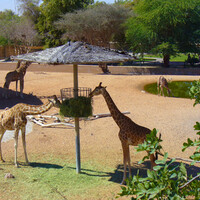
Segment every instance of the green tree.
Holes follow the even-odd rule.
[[[40,15],[38,19],[37,27],[40,33],[43,37],[45,43],[47,47],[56,46],[60,45],[62,43],[61,41],[61,37],[63,33],[62,31],[57,29],[54,24],[54,22],[58,20],[61,16],[61,15],[81,9],[86,7],[94,2],[93,0],[43,0],[43,2],[40,6]]]
[[[200,43],[200,26],[199,28],[200,20],[200,0],[137,0],[135,3],[134,10],[136,14],[135,16],[129,19],[126,25],[127,29],[126,33],[127,41],[131,44],[132,50],[139,52],[153,51],[157,52],[162,53],[164,64],[165,66],[169,66],[169,62],[170,56],[178,52],[198,52],[199,50],[196,44]]]
[[[29,19],[35,24],[37,23],[38,18],[40,14],[39,8],[39,4],[41,0],[17,0],[19,3],[19,7],[18,5],[20,12],[21,10],[22,15]]]
[[[36,30],[35,29],[34,24],[30,19],[23,16],[19,16],[14,14],[11,10],[7,10],[5,11],[0,13],[0,44],[3,45],[11,44],[23,46],[24,47],[26,52],[28,51],[30,46],[38,44],[38,35]],[[18,52],[21,53],[25,53],[23,52]]]
[[[13,25],[18,23],[20,19],[20,17],[14,14],[15,13],[11,10],[6,10],[2,12],[0,12],[0,31],[1,41],[0,45],[6,45],[10,43],[12,43],[12,36],[14,31],[13,30]]]
[[[64,37],[65,39],[68,38],[72,40],[77,40],[87,42],[94,45],[98,45],[108,47],[110,41],[116,41],[124,45],[125,41],[125,31],[122,25],[126,20],[126,19],[132,15],[130,9],[120,5],[116,5],[112,4],[112,5],[97,2],[97,4],[89,7],[90,8],[80,10],[76,12],[70,13],[65,14],[57,23],[57,27],[65,32]]]

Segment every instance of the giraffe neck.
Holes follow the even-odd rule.
[[[113,101],[109,94],[106,90],[104,90],[103,95],[104,98],[110,111],[111,115],[119,127],[121,127],[123,123],[124,122],[122,122],[125,117],[126,119],[126,116],[119,111],[119,110]]]
[[[15,70],[20,73],[25,72],[28,66],[27,65],[23,65],[17,69]]]
[[[40,106],[26,105],[23,107],[22,112],[26,114],[27,115],[34,115],[43,113],[47,111],[53,107],[53,102],[49,102]]]

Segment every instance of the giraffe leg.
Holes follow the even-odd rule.
[[[165,96],[163,89],[163,86],[161,86],[161,97],[162,95]]]
[[[160,85],[158,80],[157,85],[157,90],[159,97],[160,95]]]
[[[5,132],[6,131],[2,131],[1,129],[0,134],[0,158],[2,162],[5,162],[3,159],[1,147],[1,143],[3,136]]]
[[[26,146],[25,133],[25,126],[21,128],[22,136],[22,140],[24,152],[26,162],[27,166],[29,163],[27,154],[26,150]]]
[[[18,86],[18,79],[16,82],[16,96],[18,96],[17,90]]]
[[[168,96],[170,96],[170,90],[171,89],[167,88]]]
[[[24,84],[24,79],[22,79],[24,78],[20,79],[20,97],[23,98],[23,94]]]
[[[122,185],[125,183],[126,177],[127,161],[128,161],[130,165],[130,159],[128,158],[129,156],[129,148],[128,144],[124,143],[122,143],[123,155],[123,159],[124,169],[123,178],[121,184]],[[130,172],[130,167],[129,169],[129,174]]]
[[[18,139],[19,129],[17,128],[15,128],[14,138],[15,142],[14,146],[15,148],[15,158],[14,162],[16,167],[18,167],[17,158],[17,153],[18,143]]]

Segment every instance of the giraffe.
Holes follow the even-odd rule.
[[[162,95],[162,93],[165,97],[163,90],[163,88],[166,88],[167,90],[168,96],[170,96],[171,91],[168,86],[168,82],[165,77],[161,76],[160,76],[158,80],[157,85],[158,95]]]
[[[1,141],[6,130],[14,130],[14,138],[15,142],[14,146],[15,150],[15,158],[14,162],[16,167],[18,167],[17,159],[17,155],[18,141],[19,130],[21,130],[23,147],[25,156],[26,164],[30,164],[29,163],[26,150],[25,131],[25,127],[27,122],[26,116],[29,115],[34,115],[43,113],[47,111],[54,106],[56,107],[60,107],[60,102],[54,94],[52,101],[49,98],[49,102],[45,104],[41,105],[38,106],[21,103],[17,104],[9,109],[5,109],[4,111],[0,113],[0,159],[2,162],[6,162],[3,160],[1,146]]]
[[[28,61],[24,63],[20,66],[21,62],[22,61],[18,61],[16,69],[14,71],[8,72],[5,78],[5,82],[3,87],[6,89],[9,89],[9,86],[11,82],[16,81],[16,95],[17,95],[18,79],[20,82],[20,97],[23,98],[24,81],[24,77],[26,73],[26,71],[28,67],[31,63],[32,62],[28,62]]]
[[[146,134],[149,134],[151,131],[147,128],[139,125],[135,123],[128,117],[121,113],[113,101],[106,89],[106,87],[101,86],[101,82],[90,94],[89,96],[91,97],[102,94],[104,98],[110,111],[111,115],[118,126],[120,128],[119,135],[118,135],[122,145],[123,153],[123,159],[124,169],[123,178],[121,184],[125,184],[124,183],[126,179],[126,175],[127,161],[128,163],[129,171],[129,175],[131,178],[131,170],[129,145],[137,146],[137,145],[142,143],[144,142],[146,138]],[[155,167],[155,162],[156,158],[152,153],[150,156],[151,164],[151,166],[152,170],[154,165]]]

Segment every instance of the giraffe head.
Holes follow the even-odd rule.
[[[56,95],[53,95],[53,99],[48,99],[50,103],[51,102],[52,102],[54,107],[55,107],[59,108],[61,104]]]
[[[33,63],[31,61],[27,61],[22,65],[26,68],[28,68],[28,66],[29,66]]]
[[[96,87],[89,95],[89,97],[97,96],[98,95],[103,94],[103,92],[104,92],[106,87],[101,86],[102,82],[101,83],[100,81],[99,86]]]

